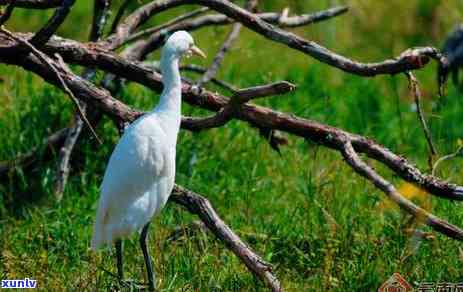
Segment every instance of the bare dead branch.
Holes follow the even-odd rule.
[[[178,6],[182,4],[183,0],[162,0],[160,1],[153,1],[139,8],[134,12],[127,17],[121,24],[116,27],[115,33],[108,37],[104,42],[104,46],[112,50],[118,47],[125,42],[136,29],[143,24],[153,15],[174,7]]]
[[[190,212],[197,215],[212,233],[222,241],[229,249],[233,251],[238,258],[243,262],[250,271],[265,283],[273,291],[282,291],[279,280],[273,275],[271,265],[267,263],[260,257],[237,236],[222,220],[217,214],[207,199],[180,186],[176,185],[169,199],[169,200],[181,205],[187,209]]]
[[[421,103],[421,91],[419,87],[419,83],[418,81],[412,72],[405,72],[409,82],[409,88],[414,98],[415,103],[418,117],[423,131],[428,144],[429,150],[429,156],[428,161],[432,170],[433,158],[436,154],[437,156],[437,151],[432,139],[432,136],[427,125],[422,108]]]
[[[7,5],[11,4],[15,6],[15,7],[33,9],[46,9],[53,8],[61,6],[62,2],[62,0],[0,0],[0,5]]]
[[[337,141],[343,137],[349,136],[356,151],[367,155],[385,165],[405,180],[415,184],[432,194],[441,197],[454,200],[463,200],[463,188],[443,181],[435,177],[423,174],[404,158],[397,155],[382,146],[367,138],[332,127],[255,105],[243,104],[236,118],[248,122],[255,127],[283,131],[304,138],[333,149],[340,150]],[[67,62],[87,66],[95,66],[101,69],[127,79],[144,85],[158,92],[162,90],[161,76],[155,72],[93,46],[89,47],[78,43],[60,38],[53,38],[43,49],[49,53],[58,52]],[[101,109],[104,113],[116,120],[132,121],[142,113],[133,110],[121,102],[111,97],[109,93],[78,77],[65,72],[61,72],[69,87],[82,99]],[[199,95],[193,86],[184,83],[182,87],[182,94],[185,101],[195,106],[214,111],[218,111],[228,103],[230,99],[203,89]],[[47,81],[61,88],[60,84],[47,67],[32,57],[17,60],[0,47],[0,60],[6,63],[18,65],[39,75]],[[185,120],[181,125],[185,128],[189,128],[189,121]],[[4,44],[14,48],[14,44],[9,44],[2,41]],[[59,45],[53,44],[53,40],[59,40]]]
[[[424,221],[429,226],[435,230],[452,238],[463,241],[463,230],[429,213],[425,210],[415,205],[400,194],[391,183],[386,180],[377,173],[360,158],[355,151],[352,145],[348,140],[344,144],[342,153],[347,163],[359,174],[374,184],[378,188],[384,192],[387,196],[401,207],[405,211]]]
[[[182,30],[193,31],[208,26],[227,25],[235,22],[233,19],[221,14],[215,14],[211,15],[207,15],[193,19],[181,22],[165,28],[162,32],[155,32],[147,39],[136,42],[128,51],[126,55],[133,59],[143,59],[151,52],[159,48],[163,43],[166,35],[168,35],[177,30]],[[260,13],[255,15],[266,21],[282,27],[298,27],[310,24],[327,19],[328,18],[318,18],[313,14],[306,14],[289,17],[283,21],[280,21],[280,13],[269,12],[265,13]],[[340,8],[333,8],[333,10],[342,9]]]
[[[76,0],[62,0],[62,5],[58,8],[50,19],[45,26],[36,33],[30,40],[29,43],[35,47],[40,47],[48,41],[55,33],[59,27],[64,21],[69,13],[72,7]]]

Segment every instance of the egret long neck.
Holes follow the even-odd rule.
[[[164,87],[161,95],[159,105],[154,109],[157,111],[161,110],[167,112],[172,112],[178,115],[179,119],[181,114],[181,79],[179,69],[179,58],[176,56],[167,52],[163,52],[161,58],[160,67],[162,75],[162,80]]]

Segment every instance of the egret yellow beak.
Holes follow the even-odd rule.
[[[190,48],[190,52],[195,55],[199,56],[203,58],[206,58],[206,56],[204,52],[202,50],[195,46],[193,46]]]

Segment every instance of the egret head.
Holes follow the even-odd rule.
[[[175,56],[175,57],[180,58],[183,56],[187,56],[188,57],[192,55],[196,55],[200,56],[204,58],[206,57],[204,53],[197,47],[195,46],[194,41],[192,37],[188,32],[184,31],[177,31],[170,36],[167,40],[163,49],[163,53]]]

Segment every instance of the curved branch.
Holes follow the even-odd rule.
[[[169,200],[181,205],[187,209],[190,212],[197,215],[212,233],[216,236],[239,258],[245,264],[247,268],[265,283],[274,292],[282,291],[279,280],[273,275],[271,265],[266,262],[259,256],[236,235],[222,220],[217,214],[207,199],[202,196],[185,189],[183,187],[176,185],[169,199]]]
[[[193,31],[207,26],[216,25],[227,25],[235,22],[235,20],[224,15],[220,14],[212,14],[181,22],[166,28],[161,32],[160,31],[153,33],[150,37],[145,40],[141,40],[137,42],[130,48],[125,50],[132,53],[125,53],[129,56],[133,56],[132,59],[144,59],[147,54],[159,48],[163,44],[165,36],[170,34],[175,31],[182,30]],[[266,21],[282,27],[287,27],[291,28],[303,26],[327,19],[328,18],[319,18],[318,13],[322,15],[329,10],[311,14],[305,14],[288,17],[282,20],[281,17],[281,13],[270,12],[255,14],[257,16]],[[330,9],[334,11],[347,11],[347,7],[338,7]],[[340,15],[341,13],[336,14],[334,13],[331,15]],[[125,43],[129,40],[122,42]]]
[[[346,161],[356,172],[370,181],[378,188],[384,192],[388,197],[396,203],[404,210],[418,218],[423,219],[426,224],[435,230],[452,238],[463,241],[463,230],[429,213],[425,210],[415,205],[400,194],[393,185],[382,177],[362,160],[360,158],[355,151],[352,145],[348,140],[343,145],[342,153]]]

